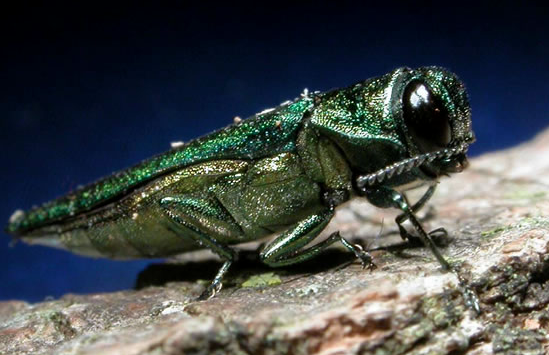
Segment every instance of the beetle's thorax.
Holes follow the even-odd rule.
[[[397,123],[389,112],[385,112],[384,105],[390,92],[391,83],[393,79],[391,73],[383,76],[358,83],[345,89],[328,92],[320,95],[315,101],[314,109],[311,115],[310,122],[318,134],[330,140],[339,147],[354,172],[360,174],[375,171],[381,166],[387,165],[405,156],[406,150],[401,141],[397,127]]]
[[[426,67],[415,70],[400,68],[391,73],[356,84],[346,89],[321,94],[316,99],[310,122],[319,135],[327,138],[339,148],[354,175],[360,177],[360,187],[377,185],[404,186],[417,181],[433,182],[441,176],[463,170],[467,165],[465,154],[469,144],[475,139],[471,129],[470,108],[463,84],[451,73],[436,67]]]

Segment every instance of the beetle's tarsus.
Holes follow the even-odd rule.
[[[224,276],[227,272],[233,261],[228,260],[224,262],[224,263],[219,270],[214,279],[211,283],[202,293],[197,300],[206,300],[211,298],[217,294],[221,290],[223,285],[222,280]]]
[[[222,282],[217,282],[217,283],[214,281],[203,291],[197,299],[198,301],[202,301],[210,299],[214,297],[222,288]]]
[[[364,250],[362,246],[358,244],[353,244],[348,241],[344,238],[339,235],[339,232],[334,232],[331,236],[336,236],[340,239],[342,244],[348,249],[353,252],[356,257],[360,260],[363,269],[367,269],[370,271],[376,270],[377,266],[373,262],[373,258],[369,252]]]
[[[452,272],[457,276],[459,288],[463,298],[465,304],[468,308],[473,310],[477,316],[481,314],[480,302],[479,298],[476,292],[471,288],[466,280],[465,280],[460,272],[458,267],[452,268]]]
[[[473,310],[476,314],[477,316],[481,314],[480,302],[478,296],[475,291],[470,288],[467,284],[460,284],[460,288],[465,304],[468,308]]]
[[[357,256],[360,260],[362,265],[362,270],[367,269],[371,272],[377,269],[377,265],[373,262],[373,258],[370,253],[366,252],[367,251],[363,251]]]
[[[212,286],[211,283],[200,295],[197,299],[197,301],[202,301],[207,300],[213,297],[217,293],[216,288],[216,286]]]

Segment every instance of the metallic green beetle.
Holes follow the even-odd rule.
[[[292,264],[311,258],[333,243],[340,242],[359,257],[365,266],[373,265],[367,252],[345,240],[337,232],[315,246],[307,246],[329,223],[337,206],[354,197],[364,197],[377,207],[396,207],[404,213],[396,220],[403,238],[411,238],[401,224],[407,219],[411,221],[419,237],[432,251],[445,269],[451,269],[413,214],[432,196],[439,176],[463,170],[467,162],[465,153],[475,138],[471,128],[470,109],[464,85],[454,74],[437,67],[423,67],[418,69],[400,68],[385,75],[360,82],[347,88],[321,93],[304,93],[301,97],[195,140],[25,212],[15,211],[6,230],[29,243],[67,249],[79,254],[112,258],[132,258],[163,257],[206,247],[218,254],[225,262],[201,298],[211,297],[220,289],[222,278],[236,257],[236,252],[229,246],[279,233],[259,254],[263,262],[274,267]],[[408,203],[403,191],[428,184],[426,194],[413,206]]]

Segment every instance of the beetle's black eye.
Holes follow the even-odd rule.
[[[429,152],[444,148],[448,145],[451,139],[451,129],[450,127],[448,113],[441,101],[435,97],[428,86],[420,80],[413,80],[406,86],[403,97],[403,117],[408,130],[413,137],[414,141],[423,152]]]

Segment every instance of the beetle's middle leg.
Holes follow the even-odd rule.
[[[402,239],[407,241],[413,244],[422,244],[421,238],[414,235],[410,233],[406,230],[402,224],[409,219],[409,215],[405,213],[402,213],[395,218],[395,221],[399,229],[400,235]],[[422,196],[415,204],[410,207],[412,213],[414,214],[424,207],[424,206],[430,199],[433,195],[435,191],[437,186],[436,184],[432,184]],[[437,245],[444,241],[448,235],[446,228],[440,227],[429,232],[428,234],[433,240]]]
[[[262,250],[260,254],[261,261],[270,266],[277,267],[298,263],[309,259],[315,256],[332,244],[339,241],[349,250],[353,252],[361,261],[364,268],[374,269],[375,266],[369,253],[363,250],[358,246],[352,244],[344,238],[340,236],[339,232],[334,232],[325,240],[313,246],[303,249],[307,244],[317,237],[330,221],[334,214],[333,207],[307,217],[290,230],[284,232]]]
[[[222,279],[231,265],[236,259],[237,253],[229,247],[217,240],[226,237],[242,234],[242,230],[240,228],[219,202],[214,198],[201,198],[183,195],[162,198],[160,204],[165,213],[176,226],[176,230],[179,236],[192,238],[198,244],[211,250],[222,258],[224,262],[212,282],[199,297],[199,299],[207,299],[214,296],[222,287]]]

